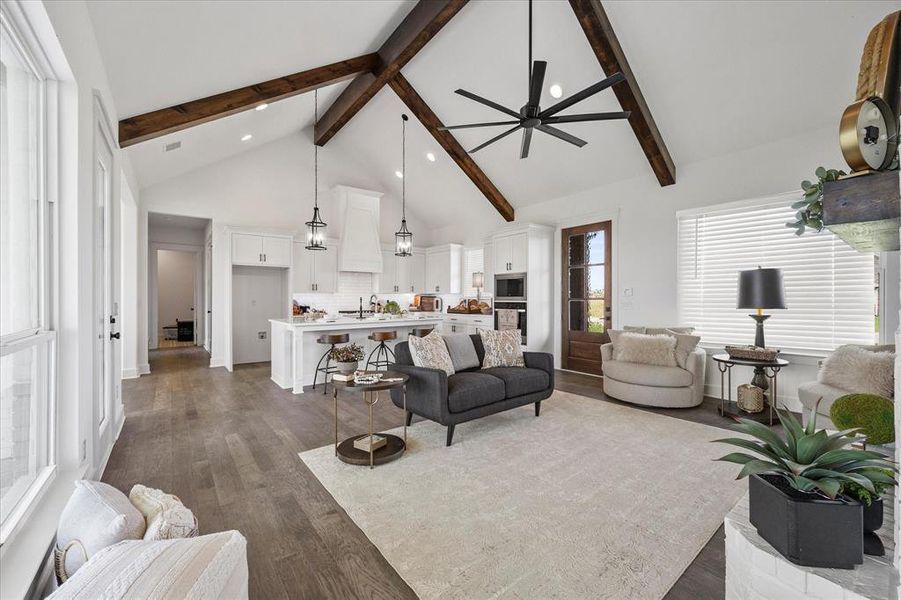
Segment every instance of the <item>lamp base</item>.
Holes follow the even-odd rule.
[[[755,342],[755,346],[761,348],[765,348],[764,327],[764,321],[772,315],[758,314],[751,314],[750,317],[756,321]]]

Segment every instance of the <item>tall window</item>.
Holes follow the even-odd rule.
[[[758,266],[783,269],[787,309],[775,311],[766,324],[767,346],[796,351],[826,352],[846,343],[873,344],[875,337],[874,306],[874,255],[856,251],[828,231],[798,235],[784,225],[795,217],[790,205],[797,197],[786,194],[750,205],[678,213],[678,305],[681,322],[695,326],[705,344],[753,344],[755,326],[745,310],[736,310],[738,272]]]
[[[9,531],[35,493],[52,473],[54,418],[54,333],[48,329],[47,308],[48,289],[45,264],[49,230],[44,183],[45,169],[45,85],[25,48],[5,21],[0,21],[0,542],[4,541]]]
[[[477,291],[473,284],[473,273],[484,273],[484,250],[482,247],[464,248],[463,259],[463,295],[467,297],[472,297],[476,296]]]

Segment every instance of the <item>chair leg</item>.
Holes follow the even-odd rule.
[[[413,413],[411,411],[407,411],[406,414],[406,425],[409,426],[412,424]]]
[[[446,446],[448,447],[452,445],[452,442],[455,426],[456,425],[452,424],[447,426],[447,433]]]
[[[380,345],[377,345],[371,352],[367,359],[365,368],[368,372],[371,362],[373,361],[373,357],[375,354],[376,362],[378,362],[378,353],[380,350]]]
[[[331,360],[330,356],[331,352],[331,349],[334,349],[335,345],[334,344],[326,355],[326,361],[324,374],[323,391],[323,395],[327,394],[328,379],[329,369]]]
[[[315,390],[319,372],[321,367],[322,361],[326,359],[330,351],[323,354],[317,364],[316,368],[314,372],[314,380],[312,388]]]
[[[538,417],[540,413],[541,400],[537,402],[535,402],[535,416]]]

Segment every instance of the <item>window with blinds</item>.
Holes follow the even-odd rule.
[[[704,345],[753,344],[755,322],[746,315],[749,311],[736,309],[739,271],[761,267],[783,269],[787,310],[766,311],[773,315],[765,324],[767,345],[787,351],[824,353],[847,343],[873,344],[876,337],[874,255],[857,252],[827,230],[797,236],[785,223],[795,218],[790,206],[799,196],[792,194],[762,200],[754,205],[699,211],[683,211],[678,214],[677,270],[679,322],[694,326]]]
[[[476,289],[473,285],[473,273],[484,273],[484,250],[481,246],[472,248],[465,248],[463,254],[462,291],[464,296],[469,297],[475,297],[477,293]]]

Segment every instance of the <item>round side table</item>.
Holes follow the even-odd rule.
[[[761,422],[770,425],[774,425],[774,408],[778,410],[778,374],[782,368],[788,365],[790,361],[780,358],[776,358],[771,361],[764,361],[730,357],[727,353],[713,355],[712,359],[716,362],[721,378],[721,390],[719,412],[721,416],[733,418],[745,418]],[[770,381],[769,389],[764,391],[767,401],[768,409],[759,413],[748,413],[740,409],[736,402],[732,400],[732,389],[731,368],[736,365],[753,367],[755,371],[755,379],[761,376]],[[728,388],[725,386],[728,377]]]
[[[333,380],[335,415],[335,454],[342,461],[349,464],[374,466],[392,461],[400,457],[406,449],[407,427],[405,417],[403,421],[403,437],[373,431],[372,414],[373,407],[380,399],[381,393],[399,388],[403,391],[404,416],[406,413],[406,384],[410,377],[402,372],[390,371],[367,372],[367,374],[380,374],[383,380],[372,384],[357,384],[353,381],[345,382]],[[339,443],[338,434],[338,391],[360,396],[369,407],[369,432],[352,436]],[[361,438],[372,437],[377,434],[386,438],[386,444],[375,450],[364,451],[355,447],[354,442]],[[391,379],[395,381],[384,381]]]

